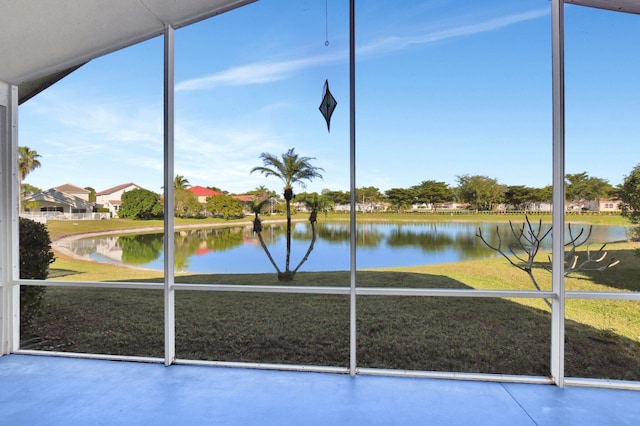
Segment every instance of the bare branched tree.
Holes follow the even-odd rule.
[[[535,258],[539,252],[544,239],[551,234],[552,227],[544,231],[541,219],[536,226],[532,225],[527,215],[523,224],[518,229],[509,221],[510,230],[515,242],[503,247],[503,238],[497,225],[496,230],[497,244],[490,243],[484,236],[481,229],[477,230],[476,235],[486,246],[502,255],[512,265],[526,273],[537,290],[542,290],[533,273]],[[582,252],[578,253],[578,248],[586,244],[591,236],[593,225],[590,226],[585,236],[584,227],[575,236],[570,224],[568,226],[569,240],[564,247],[570,247],[565,254],[565,260],[566,264],[564,274],[565,276],[580,271],[603,271],[618,264],[620,260],[610,259],[607,263],[603,263],[609,253],[603,250],[607,246],[604,244],[593,254],[587,245],[586,258],[581,258]],[[540,266],[546,270],[551,271],[551,259],[548,257],[548,263]],[[548,299],[543,299],[550,308],[552,304]]]
[[[607,263],[603,263],[609,253],[605,251],[606,243],[604,244],[593,254],[587,245],[586,255],[586,259],[581,260],[577,251],[578,247],[582,246],[590,239],[593,226],[591,225],[586,236],[580,241],[581,236],[585,232],[583,227],[575,238],[573,232],[570,223],[568,229],[570,241],[564,245],[571,248],[565,253],[565,276],[573,272],[586,271],[603,271],[617,265],[621,261],[614,259],[610,259]]]

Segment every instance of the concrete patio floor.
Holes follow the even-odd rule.
[[[369,376],[351,376],[325,373],[287,372],[201,366],[178,365],[169,367],[157,364],[21,355],[0,356],[0,425],[198,425],[202,424],[239,425],[552,425],[640,425],[640,392],[543,385]]]

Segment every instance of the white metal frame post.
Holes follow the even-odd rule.
[[[170,366],[175,361],[175,311],[174,260],[175,246],[174,237],[174,29],[167,25],[164,36],[164,255],[164,293],[165,365]]]
[[[564,215],[565,191],[564,183],[565,177],[565,107],[564,76],[564,0],[552,0],[552,86],[553,108],[553,171],[552,260],[552,291],[554,295],[552,304],[551,339],[551,374],[556,385],[560,387],[564,386],[565,293],[564,282],[564,237],[565,219]]]
[[[350,364],[349,369],[351,376],[355,376],[357,364],[357,329],[356,300],[356,246],[357,240],[356,213],[355,209],[356,203],[356,174],[355,154],[356,150],[355,123],[355,0],[350,0],[350,14],[349,21],[350,43],[349,47],[350,61],[350,140],[350,210]]]
[[[0,229],[0,355],[11,353],[19,347],[19,286],[13,285],[18,276],[17,264],[18,248],[17,206],[18,202],[17,177],[17,131],[18,87],[0,81]]]
[[[10,159],[9,152],[11,144],[9,138],[9,126],[10,85],[0,81],[0,198],[0,252],[0,356],[9,353],[9,344],[10,326],[9,313],[11,309],[10,302],[11,298],[10,294],[11,284],[9,269],[9,261],[10,257],[6,255],[9,251],[10,243],[10,214],[9,210],[10,200]]]

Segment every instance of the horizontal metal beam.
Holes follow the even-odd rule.
[[[466,289],[449,289],[417,288],[379,288],[357,287],[355,292],[359,295],[368,296],[420,296],[443,297],[459,297],[482,298],[553,298],[556,296],[551,291],[523,290],[488,290]]]
[[[322,294],[349,295],[350,287],[329,287],[307,286],[270,286],[248,285],[203,284],[192,284],[176,283],[173,287],[177,290],[202,291],[231,292],[271,293],[307,294]]]
[[[130,282],[104,282],[82,281],[63,281],[41,280],[30,280],[22,279],[20,280],[15,280],[14,285],[36,286],[57,287],[96,288],[107,288],[130,289],[159,290],[164,290],[164,283]]]
[[[564,4],[572,4],[614,11],[627,13],[640,14],[640,1],[636,0],[564,0]]]
[[[568,299],[586,299],[609,300],[617,300],[640,301],[640,292],[603,292],[597,291],[593,292],[585,291],[566,291],[565,296]]]
[[[345,367],[317,366],[313,365],[302,365],[284,364],[266,363],[244,362],[216,361],[176,359],[173,365],[198,365],[235,368],[244,368],[266,370],[294,371],[301,372],[327,373],[344,374],[349,374],[349,369]]]
[[[357,287],[356,294],[360,296],[412,296],[435,297],[502,298],[531,299],[552,298],[556,297],[552,291],[523,290],[500,290],[413,288]],[[205,284],[175,283],[174,290],[194,291],[269,293],[350,295],[350,287],[329,286],[270,286],[226,284]],[[13,285],[60,287],[159,290],[164,290],[164,283],[129,282],[58,281],[46,280],[22,280],[15,281]],[[640,292],[612,292],[566,291],[566,298],[573,299],[618,300],[640,301]]]
[[[46,356],[60,357],[84,359],[89,359],[132,362],[149,363],[163,363],[165,359],[153,357],[133,356],[102,354],[71,352],[48,351],[40,350],[30,350],[21,349],[13,351],[13,353],[25,355]]]
[[[629,390],[640,391],[640,383],[636,382],[620,380],[600,379],[571,378],[565,378],[565,385],[571,386],[590,387],[609,389],[614,389]]]
[[[476,381],[510,383],[545,384],[553,384],[552,379],[547,377],[539,376],[511,375],[495,374],[469,373],[451,372],[426,371],[381,369],[374,368],[358,368],[357,373],[361,375],[389,376],[398,377],[409,377],[439,379]]]

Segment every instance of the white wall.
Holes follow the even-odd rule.
[[[142,189],[136,185],[131,185],[122,189],[109,194],[101,195],[96,195],[96,204],[100,205],[109,209],[113,216],[117,216],[118,212],[117,211],[117,207],[111,204],[110,201],[116,200],[121,201],[122,195],[126,192],[135,189]]]
[[[12,351],[19,340],[18,323],[17,318],[19,314],[19,287],[13,287],[13,281],[17,271],[13,269],[17,262],[13,262],[14,253],[17,253],[18,231],[17,222],[17,164],[16,160],[17,150],[17,102],[18,96],[17,87],[5,83],[0,80],[0,226],[0,355],[8,354]]]

